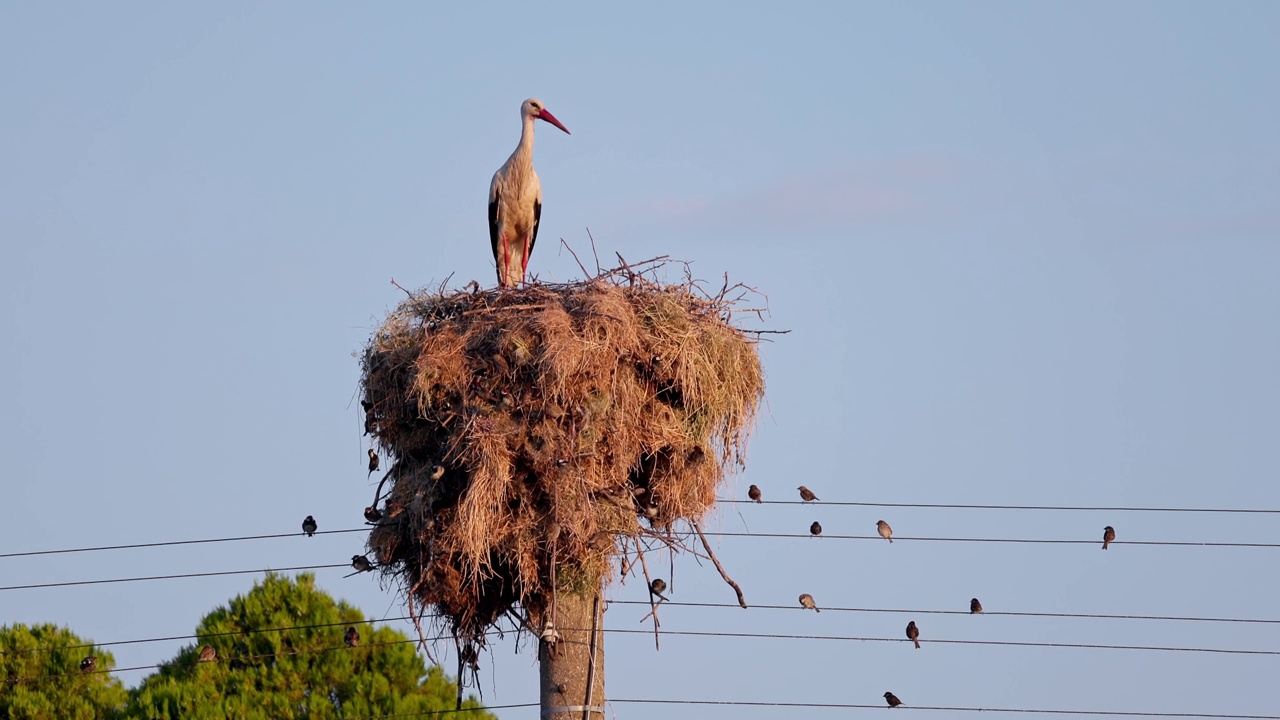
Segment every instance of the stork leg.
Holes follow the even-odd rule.
[[[503,254],[502,263],[498,270],[499,280],[499,287],[508,287],[508,281],[507,274],[509,266],[509,261],[510,253],[507,235],[503,232],[502,239]]]
[[[523,281],[525,276],[527,275],[527,267],[530,256],[531,240],[531,236],[526,236],[522,256],[522,273],[521,280]]]

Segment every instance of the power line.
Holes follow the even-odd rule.
[[[270,539],[304,537],[301,532],[257,535],[230,537],[166,541],[116,545],[2,553],[0,553],[0,559],[18,557],[24,557],[115,550],[121,550],[173,546]],[[315,535],[335,534],[370,531],[371,527],[325,531],[317,531]]]
[[[765,504],[782,505],[891,507],[914,508],[1029,510],[1075,510],[1153,512],[1250,513],[1280,514],[1280,510],[1271,510],[1188,508],[1094,507],[931,504],[834,502],[807,503],[799,501],[766,501]],[[301,537],[301,532],[163,541],[127,544],[0,553],[0,559],[91,552],[134,549]],[[1043,539],[912,537],[895,535],[894,540],[1060,544],[1100,544],[1094,540],[1065,540]],[[1142,541],[1114,541],[1112,544],[1164,546],[1239,547],[1280,547],[1280,543],[1265,543]],[[707,535],[787,538],[794,537],[811,537],[804,534],[706,532]],[[316,535],[370,532],[372,525],[338,530],[316,531]],[[881,540],[880,536],[823,535],[828,538],[843,539]],[[752,501],[722,499],[717,502],[752,505]]]
[[[1101,541],[1088,540],[1001,538],[904,536],[893,535],[893,541],[952,542],[977,543],[1055,544],[1060,545],[1101,545]],[[1144,546],[1209,547],[1254,548],[1280,548],[1280,543],[1215,542],[1157,541],[1124,540],[1126,541],[1111,541],[1109,545]],[[705,532],[706,536],[768,538],[814,538],[811,534],[788,533],[710,532]],[[877,535],[834,535],[825,533],[817,539],[850,540],[872,540],[884,543],[884,538]]]
[[[50,646],[4,651],[0,650],[0,656],[63,651],[109,647],[121,645],[138,644],[183,640],[216,638],[220,637],[250,635],[301,630],[320,629],[392,622],[402,620],[413,620],[410,615],[378,619],[368,619],[352,621],[229,631],[214,633],[178,635],[105,642],[84,643],[74,645]]]
[[[949,504],[821,501],[813,502],[764,500],[762,504],[785,505],[879,507],[903,508],[938,509],[1045,511],[1133,512],[1194,513],[1280,514],[1280,509],[1209,508],[1173,507],[1103,506],[1004,505],[998,504]],[[720,498],[716,502],[734,504],[752,504],[756,501],[738,499]]]
[[[0,656],[109,647],[123,645],[215,638],[220,637],[331,628],[412,620],[412,616],[405,615],[376,619],[240,630],[215,633],[175,635],[146,638],[0,651]],[[1280,624],[1280,619],[1232,618],[1185,616],[1015,611],[987,611],[983,613],[988,616],[1020,617],[1193,622],[1256,624]],[[901,608],[875,608],[841,607],[824,605],[821,609],[828,612],[846,612],[876,614],[936,615],[970,615],[969,611]],[[675,607],[741,609],[736,603],[679,602],[667,600],[661,603],[661,607]],[[807,608],[794,605],[774,605],[752,604],[751,609],[809,612]],[[650,607],[650,601],[632,600],[611,600],[609,605],[632,605]]]
[[[344,651],[375,648],[410,643],[419,643],[419,639],[407,638],[406,639],[380,643],[364,644],[356,647],[336,646],[310,650],[299,650],[275,653],[267,653],[226,657],[218,657],[214,662],[218,663],[243,662],[281,657],[319,654],[336,650]],[[27,682],[75,677],[85,675],[130,672],[140,670],[161,669],[165,664],[161,664],[98,669],[91,671],[76,671],[51,675],[8,678],[7,682]],[[447,636],[439,636],[427,639],[428,643],[437,641]]]
[[[1280,619],[1264,619],[1114,614],[1041,612],[995,611],[986,610],[983,614],[991,616],[1133,620],[1235,623],[1280,624]],[[925,615],[971,615],[968,610],[938,610],[838,607],[823,605],[820,610],[838,612],[881,613]],[[721,608],[741,609],[737,603],[715,603],[664,601],[661,606]],[[752,609],[763,609],[808,612],[808,609],[795,605],[766,605],[752,604]],[[650,606],[649,601],[626,600],[612,600],[609,604]]]
[[[1186,647],[1061,643],[1018,641],[969,640],[940,639],[922,637],[920,641],[926,645],[930,643],[941,644],[1025,647],[1063,648],[1102,650],[1123,650],[1204,653],[1239,655],[1280,656],[1280,650],[1245,650],[1214,648],[1196,648]],[[865,642],[909,642],[901,638],[789,634],[777,633],[752,633],[661,630],[660,634],[670,636],[714,637]],[[654,631],[646,629],[631,629],[603,628],[605,633],[651,635]]]
[[[258,569],[179,574],[80,581],[74,581],[7,586],[0,586],[0,591],[62,587],[149,581],[237,575],[262,573],[283,572],[339,568],[350,568],[351,564],[334,564],[332,565],[321,565]]]
[[[425,711],[414,713],[400,713],[385,715],[353,717],[349,720],[383,720],[393,718],[416,717],[423,717],[464,712],[483,712],[492,710],[539,707],[541,702],[528,702],[524,703],[497,705],[486,705],[476,708],[451,709],[431,711]]]
[[[1180,718],[1199,718],[1219,720],[1280,720],[1280,716],[1206,713],[1115,711],[1047,709],[1035,708],[991,708],[952,706],[914,706],[904,703],[896,709],[929,711],[1045,714],[1096,716],[1153,717]],[[647,704],[795,708],[822,709],[886,709],[886,704],[865,704],[798,702],[737,701],[729,700],[691,700],[612,698],[607,702],[629,704]]]

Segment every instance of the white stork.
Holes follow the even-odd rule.
[[[540,183],[532,163],[535,118],[547,121],[569,135],[568,130],[537,99],[529,98],[521,104],[522,131],[519,143],[509,158],[493,176],[489,193],[488,215],[491,241],[500,287],[511,287],[523,282],[528,262],[536,240],[541,210]]]

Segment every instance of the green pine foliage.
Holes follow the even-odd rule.
[[[12,626],[0,626],[0,718],[11,720],[96,720],[115,717],[127,700],[127,691],[119,680],[104,672],[115,666],[111,654],[96,648],[67,629],[48,624],[32,626],[17,624]],[[95,672],[81,672],[81,662],[92,654],[96,659]]]
[[[364,615],[357,609],[316,589],[313,574],[301,574],[294,580],[272,574],[226,606],[216,608],[199,623],[196,643],[183,649],[130,693],[127,718],[182,718],[186,720],[274,720],[280,718],[332,719],[452,711],[456,705],[456,687],[437,666],[428,669],[405,633],[363,623]],[[460,720],[497,720],[470,697],[463,704],[468,710],[443,716]],[[360,634],[360,647],[348,648],[343,640],[346,627],[355,626]],[[199,650],[206,644],[217,650],[217,660],[198,663]]]

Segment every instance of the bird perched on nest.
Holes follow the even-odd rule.
[[[906,637],[913,642],[916,649],[920,649],[919,636],[919,630],[914,621],[910,621],[906,627]]]
[[[815,536],[819,536],[822,531],[822,527],[818,521],[814,521],[810,527],[810,531],[811,535]]]
[[[660,578],[655,578],[650,585],[650,590],[651,594],[656,596],[665,602],[666,598],[661,594],[666,590],[667,586],[666,582]]]
[[[472,643],[468,643],[463,646],[461,653],[461,659],[464,664],[474,670],[479,670],[478,653],[475,647]]]
[[[302,524],[302,531],[309,537],[313,536],[317,530],[317,524],[312,515],[307,515]]]
[[[814,609],[815,611],[820,613],[820,609],[817,607],[813,597],[807,593],[802,593],[799,597],[799,602],[802,607],[808,609]]]
[[[357,571],[343,577],[349,577],[355,574],[371,571],[374,567],[371,561],[365,555],[354,555],[351,560],[351,566]]]
[[[977,597],[971,599],[970,606],[970,614],[983,614],[983,608],[981,603]]]
[[[760,490],[756,485],[752,484],[748,490],[748,495],[749,499],[756,503],[762,503],[762,494]]]
[[[358,647],[360,642],[360,634],[354,626],[352,626],[347,628],[344,634],[344,642],[347,647]]]
[[[883,696],[888,704],[890,708],[896,707],[902,704],[900,700],[891,692],[886,691]]]
[[[892,529],[888,523],[883,520],[877,520],[877,529],[880,536],[886,539],[890,543],[892,543]]]
[[[368,523],[375,524],[381,520],[382,514],[375,506],[367,506],[364,510],[363,516]]]
[[[797,488],[803,501],[807,502],[819,500],[816,495],[805,486],[802,485]]]
[[[370,434],[373,430],[374,425],[373,404],[367,401],[362,400],[361,403],[365,413],[364,435]]]
[[[499,286],[504,288],[516,286],[524,280],[530,255],[535,244],[540,222],[542,203],[539,178],[533,168],[532,157],[534,138],[534,121],[538,119],[548,122],[568,134],[567,128],[548,111],[539,100],[531,98],[524,101],[521,106],[522,133],[516,149],[492,178],[489,194],[488,213],[491,244],[496,265]]]
[[[92,655],[88,655],[80,662],[79,666],[80,672],[87,673],[93,672],[96,668],[96,656]]]
[[[216,660],[217,656],[216,650],[213,646],[206,644],[200,650],[197,660],[200,663],[212,662]]]
[[[367,477],[371,476],[372,472],[378,471],[379,465],[379,457],[374,449],[370,448],[368,451],[368,473]]]
[[[1104,529],[1102,549],[1106,550],[1109,544],[1115,540],[1116,536],[1114,529],[1110,526],[1106,526]]]

